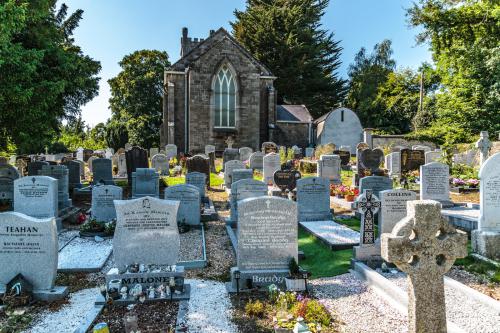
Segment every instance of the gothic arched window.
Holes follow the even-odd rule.
[[[214,96],[215,102],[215,122],[214,126],[220,128],[231,128],[235,127],[236,97],[236,84],[234,75],[227,65],[223,65],[220,69],[215,78]]]

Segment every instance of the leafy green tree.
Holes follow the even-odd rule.
[[[453,143],[460,142],[471,142],[480,131],[487,130],[493,133],[500,131],[500,2],[496,0],[420,0],[419,4],[415,4],[407,12],[410,24],[423,30],[417,37],[417,42],[429,44],[436,65],[436,69],[442,81],[440,93],[436,95],[436,118],[431,127],[421,133],[441,142]]]
[[[63,4],[56,12],[56,0],[23,1],[19,0],[0,0],[0,149],[5,149],[7,145],[14,144],[21,153],[41,151],[58,135],[62,119],[71,119],[79,115],[80,107],[97,95],[99,78],[96,76],[100,70],[100,63],[83,54],[72,38],[72,34],[82,17],[83,11],[78,10],[68,17],[67,6]]]
[[[119,63],[122,69],[118,75],[108,81],[111,88],[110,106],[112,113],[112,118],[109,126],[113,127],[106,132],[106,139],[111,146],[116,148],[116,143],[122,143],[122,138],[127,137],[130,143],[139,145],[146,149],[154,146],[158,146],[160,129],[162,121],[163,75],[164,68],[170,65],[167,53],[155,50],[140,50],[125,56]],[[126,135],[122,132],[125,127]]]
[[[384,105],[376,102],[379,87],[385,84],[388,79],[390,74],[394,72],[396,64],[395,60],[391,58],[393,52],[391,46],[391,40],[385,40],[380,43],[375,45],[372,54],[367,54],[366,48],[362,48],[355,56],[354,63],[350,65],[348,70],[349,80],[349,89],[346,98],[346,105],[357,113],[364,127],[376,127],[384,122]]]
[[[106,124],[105,139],[108,147],[112,147],[116,152],[119,148],[123,148],[128,141],[128,134],[126,124],[115,119],[112,119]]]
[[[339,45],[339,41],[335,41],[333,34],[322,28],[321,21],[330,0],[247,0],[247,5],[244,11],[235,11],[236,21],[232,23],[233,33],[236,39],[246,47],[258,60],[267,65],[278,78],[275,85],[278,93],[278,103],[301,104],[306,104],[314,117],[318,117],[327,112],[341,102],[345,93],[345,81],[339,78],[338,70],[341,63],[340,56],[342,49]]]

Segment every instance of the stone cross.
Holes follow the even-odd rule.
[[[381,255],[384,260],[394,263],[401,270],[407,273],[409,286],[408,291],[408,309],[409,333],[434,332],[447,332],[446,319],[446,311],[443,276],[452,266],[456,258],[461,258],[467,256],[467,236],[464,232],[458,231],[447,222],[441,215],[441,203],[431,200],[407,201],[407,215],[393,228],[392,233],[384,233],[381,237]]]
[[[234,143],[234,138],[233,140],[232,136],[229,136],[226,140],[225,142],[228,148],[232,148],[232,147]]]
[[[375,244],[374,220],[375,221],[374,215],[377,213],[381,206],[380,200],[374,195],[372,189],[365,189],[362,195],[360,195],[355,203],[355,207],[361,215],[361,223],[360,244]]]
[[[480,165],[481,165],[487,160],[491,146],[491,141],[490,143],[488,132],[486,131],[481,131],[480,134],[480,139],[476,142],[475,146],[480,150]]]

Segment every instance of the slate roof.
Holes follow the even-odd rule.
[[[305,105],[277,105],[277,121],[290,121],[306,123],[310,123],[313,119]]]
[[[225,40],[229,40],[254,64],[261,69],[261,75],[266,76],[273,76],[272,72],[263,64],[253,57],[253,55],[248,51],[230,34],[223,28],[219,28],[216,32],[211,35],[206,39],[200,42],[192,49],[180,59],[169,67],[168,70],[180,71],[184,71],[187,66],[191,63],[195,61],[217,44],[221,43]]]

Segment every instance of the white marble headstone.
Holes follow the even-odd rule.
[[[50,218],[58,216],[58,180],[47,176],[28,176],[14,180],[14,211],[36,218]]]

